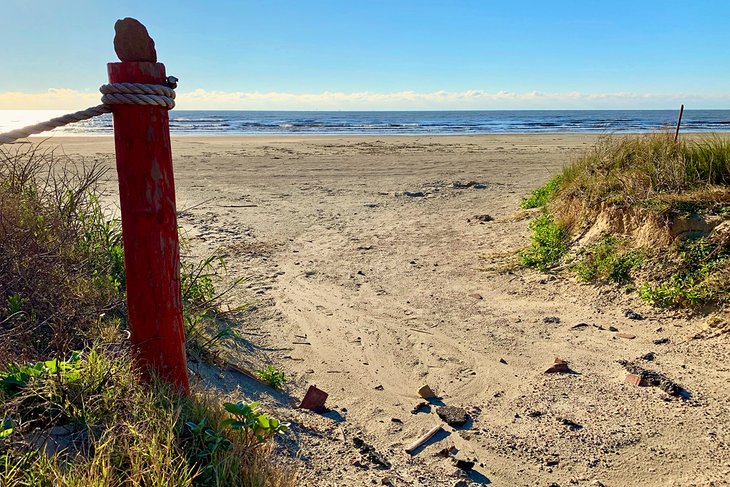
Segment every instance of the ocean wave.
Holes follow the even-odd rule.
[[[674,126],[677,116],[675,110],[645,111],[622,110],[612,111],[484,111],[406,112],[285,112],[247,111],[196,111],[174,110],[170,112],[170,127],[173,134],[325,134],[401,134],[405,135],[434,134],[563,133],[626,133],[659,130]],[[685,110],[681,130],[688,132],[717,131],[730,133],[730,110]],[[111,134],[113,130],[112,115],[106,115],[58,129],[60,134]],[[29,123],[24,120],[38,117],[36,113],[22,113],[18,111],[0,112],[0,132],[12,130]]]

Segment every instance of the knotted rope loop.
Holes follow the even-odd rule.
[[[129,83],[115,83],[101,86],[99,91],[103,94],[102,99],[102,103],[110,105],[117,104],[157,105],[171,109],[176,105],[174,101],[175,95],[174,90],[168,86],[160,85]]]
[[[36,124],[0,134],[0,145],[12,143],[18,139],[25,138],[33,134],[45,132],[64,125],[89,119],[103,114],[112,112],[112,105],[118,104],[151,105],[172,109],[175,105],[175,92],[170,86],[162,85],[130,83],[114,83],[101,86],[100,91],[102,95],[102,104]]]

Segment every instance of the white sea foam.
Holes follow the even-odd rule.
[[[170,112],[172,134],[302,134],[364,134],[389,135],[511,133],[588,133],[639,132],[656,130],[673,125],[677,114],[674,110],[658,111],[472,111],[396,112],[291,112],[269,111],[186,111],[174,110]],[[686,110],[681,130],[689,132],[730,132],[730,110]],[[8,131],[62,115],[63,111],[17,110],[0,111],[0,132]],[[53,130],[54,136],[73,135],[111,135],[113,130],[111,114]]]

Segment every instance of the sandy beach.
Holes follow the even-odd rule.
[[[265,136],[177,137],[173,143],[179,222],[190,244],[184,252],[196,258],[214,253],[226,257],[229,279],[246,278],[229,296],[230,307],[253,304],[241,317],[242,358],[249,369],[272,363],[290,375],[287,395],[245,391],[296,424],[282,448],[301,459],[303,486],[395,485],[455,486],[460,480],[453,462],[437,453],[453,445],[457,458],[476,459],[472,482],[508,486],[535,485],[649,486],[728,485],[730,474],[729,336],[692,338],[705,330],[704,319],[648,307],[634,292],[577,283],[572,277],[547,275],[517,267],[514,253],[528,242],[529,214],[518,211],[520,199],[595,142],[593,135],[489,135],[436,137],[353,136],[269,137]],[[413,456],[403,449],[440,421],[433,406],[411,413],[421,399],[415,391],[425,383],[435,390],[445,405],[464,407],[471,419],[460,429],[444,425],[444,433]],[[108,206],[116,203],[113,141],[106,137],[55,137],[46,144],[58,144],[66,154],[107,165]],[[628,385],[621,360],[636,360],[681,384],[692,396],[686,400],[671,397],[658,388]],[[289,407],[311,383],[328,392],[331,413],[323,416]],[[358,437],[393,465],[384,470],[352,445]],[[557,356],[567,360],[574,374],[543,374]],[[623,311],[630,308],[644,317],[643,321],[628,319]]]

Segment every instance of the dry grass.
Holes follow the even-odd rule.
[[[626,283],[637,277],[641,280],[640,293],[645,300],[660,306],[710,309],[725,306],[730,302],[730,247],[727,240],[711,229],[730,218],[730,137],[713,136],[675,142],[669,133],[656,133],[638,136],[604,137],[589,152],[568,166],[545,186],[536,190],[524,202],[537,202],[546,214],[533,221],[533,245],[522,253],[523,264],[545,270],[558,266],[572,268],[583,281],[607,280]],[[612,242],[626,242],[621,245],[606,245],[607,237]],[[551,218],[551,226],[537,224]],[[546,238],[555,235],[565,238]]]
[[[622,137],[603,137],[591,151],[573,163],[565,167],[560,177],[561,185],[554,192],[551,203],[558,218],[570,227],[579,227],[587,221],[593,221],[596,215],[608,207],[648,209],[647,213],[658,213],[691,205],[698,209],[721,208],[730,204],[730,138],[715,136],[675,143],[671,135],[667,133],[657,133],[638,136]]]
[[[123,270],[119,229],[106,218],[98,203],[99,195],[98,182],[103,173],[99,167],[78,165],[49,149],[28,145],[9,152],[0,148],[0,314],[1,332],[0,359],[7,359],[10,349],[14,358],[38,357],[81,347],[88,329],[97,322],[100,314],[121,309],[122,300]]]
[[[273,454],[273,440],[262,444],[248,431],[226,429],[225,398],[199,388],[188,398],[177,397],[160,381],[149,387],[141,384],[120,331],[125,326],[123,253],[119,223],[107,217],[100,205],[99,179],[104,173],[99,167],[79,165],[51,150],[25,144],[10,152],[0,149],[0,407],[0,486],[138,486],[234,485],[264,487],[286,487],[294,484],[295,474]],[[214,318],[219,295],[214,285],[217,274],[208,261],[183,267],[186,309],[191,319]],[[44,451],[43,442],[55,428],[72,428],[74,441],[60,451]],[[193,342],[202,340],[207,348],[229,336],[226,327],[211,336],[193,334]],[[80,360],[63,361],[74,350],[83,350]],[[188,424],[205,422],[205,431],[195,433]],[[213,439],[226,447],[211,448]],[[30,367],[23,363],[41,361]]]
[[[109,486],[134,485],[157,486],[226,485],[272,487],[287,487],[294,484],[295,476],[287,467],[277,463],[270,443],[260,444],[249,432],[242,442],[241,436],[228,433],[230,445],[212,452],[207,442],[191,432],[188,422],[198,423],[204,419],[216,438],[224,438],[220,422],[230,417],[223,407],[223,398],[202,389],[194,390],[189,398],[174,397],[164,383],[156,382],[151,388],[141,385],[126,352],[114,352],[91,349],[75,363],[58,373],[31,378],[22,388],[0,388],[0,397],[6,419],[11,418],[12,434],[0,440],[0,484],[18,486]],[[44,452],[36,449],[54,428],[60,426],[68,428],[73,434],[61,437],[59,451]]]
[[[560,192],[563,197],[580,197],[593,204],[609,200],[618,202],[635,203],[651,199],[663,194],[679,193],[704,188],[730,185],[730,139],[717,136],[689,141],[674,142],[671,135],[665,132],[631,137],[603,137],[591,151],[564,170]]]

